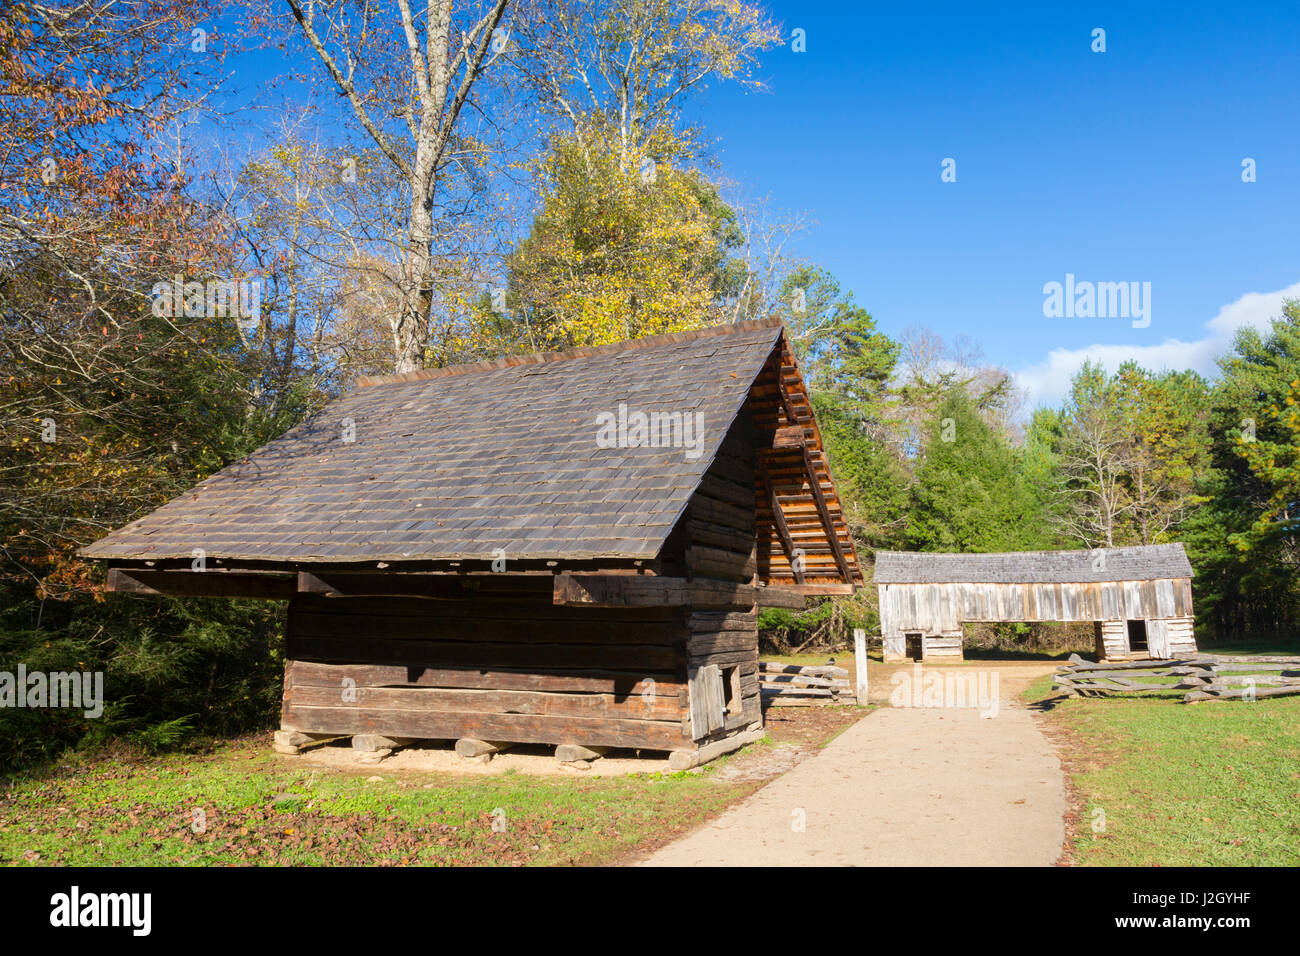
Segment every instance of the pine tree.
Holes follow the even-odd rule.
[[[918,466],[908,522],[908,537],[912,546],[921,550],[969,552],[1014,551],[1044,546],[1043,503],[1024,475],[1019,453],[983,421],[968,396],[960,388],[947,393],[930,424],[922,463]]]

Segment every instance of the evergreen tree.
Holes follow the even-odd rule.
[[[1027,550],[1044,546],[1043,503],[1024,474],[1022,457],[983,421],[964,390],[954,389],[942,400],[928,431],[923,460],[917,470],[906,532],[912,547],[921,550],[976,552]]]
[[[1208,429],[1212,441],[1208,465],[1200,469],[1197,487],[1205,502],[1187,521],[1185,540],[1195,568],[1198,615],[1221,636],[1272,636],[1293,631],[1300,613],[1300,594],[1296,573],[1300,544],[1292,518],[1300,492],[1295,465],[1300,444],[1293,417],[1300,378],[1300,301],[1291,300],[1267,333],[1249,327],[1238,332],[1232,353],[1220,359],[1221,378],[1214,387]]]

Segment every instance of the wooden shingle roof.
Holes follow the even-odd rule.
[[[971,554],[881,551],[876,556],[874,579],[877,584],[950,583],[1077,583],[1191,578],[1194,574],[1181,543],[1088,550]]]
[[[783,331],[777,322],[746,322],[598,347],[366,380],[313,417],[159,509],[83,549],[85,557],[125,561],[189,558],[199,548],[209,558],[288,563],[489,559],[501,548],[508,560],[648,559],[656,556],[716,452]],[[631,411],[702,414],[703,453],[693,458],[681,447],[599,447],[596,415],[617,412],[621,403]],[[344,441],[350,421],[356,439]]]

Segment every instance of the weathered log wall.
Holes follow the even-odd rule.
[[[660,555],[659,572],[688,578],[691,604],[673,607],[616,607],[554,604],[552,576],[485,575],[475,592],[460,600],[348,597],[300,594],[290,602],[282,729],[317,735],[377,734],[392,738],[481,740],[667,750],[698,755],[761,728],[757,637],[755,521],[752,420],[740,416]]]
[[[1185,656],[1196,653],[1197,649],[1194,634],[1194,619],[1190,616],[1173,618],[1162,622],[1167,629],[1170,654],[1175,657]]]
[[[1146,620],[1148,650],[1144,651],[1130,647],[1127,620],[1100,621],[1096,623],[1098,659],[1117,660],[1138,660],[1150,657],[1162,659],[1187,656],[1196,653],[1193,617],[1187,616],[1174,618]]]
[[[685,667],[688,675],[691,735],[700,746],[762,724],[758,674],[757,610],[751,591],[744,590],[745,597],[726,607],[689,609]],[[680,526],[686,576],[694,582],[710,580],[749,585],[756,581],[757,565],[752,418],[744,412],[733,425],[717,456],[687,507]]]
[[[566,743],[671,750],[690,746],[686,685],[681,653],[686,631],[681,608],[620,609],[553,606],[550,602],[549,578],[542,576],[537,590],[458,601],[412,599],[298,596],[290,602],[282,728],[307,733],[349,735],[368,733],[423,739],[475,738],[526,743]]]
[[[1096,650],[1099,659],[1122,659],[1127,657],[1129,653],[1126,621],[1122,620],[1096,621],[1094,628],[1098,643]]]
[[[967,583],[879,584],[882,629],[936,633],[958,630],[963,622],[1109,621],[1114,620],[1185,618],[1192,617],[1192,599],[1189,579],[1092,583],[1008,584]]]
[[[963,634],[959,631],[936,635],[924,635],[923,640],[923,658],[928,659],[941,659],[946,658],[958,660],[963,658],[962,645]]]
[[[961,623],[988,622],[1092,621],[1096,623],[1097,653],[1109,659],[1126,659],[1147,654],[1129,649],[1126,621],[1146,620],[1149,645],[1158,652],[1178,656],[1196,652],[1193,629],[1191,587],[1188,579],[1086,583],[973,583],[879,584],[881,626],[886,660],[906,659],[906,634],[922,633],[923,657],[961,657]]]

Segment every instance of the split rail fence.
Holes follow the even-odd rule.
[[[1161,694],[1184,691],[1183,702],[1190,703],[1212,700],[1253,700],[1258,698],[1300,695],[1300,657],[1266,656],[1246,656],[1220,657],[1199,655],[1191,658],[1110,663],[1090,663],[1073,654],[1068,661],[1054,676],[1054,683],[1070,696],[1098,697]]]
[[[800,666],[766,661],[759,661],[759,689],[763,702],[768,706],[803,706],[833,704],[857,704],[857,698],[848,678],[848,670],[832,665]]]

